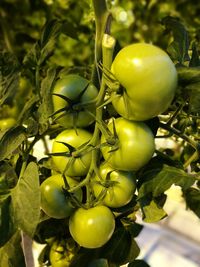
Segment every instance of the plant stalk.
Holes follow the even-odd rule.
[[[96,122],[94,131],[93,136],[90,142],[86,146],[85,151],[89,145],[92,145],[92,147],[96,147],[96,149],[92,150],[92,161],[87,175],[84,180],[83,180],[76,186],[69,190],[69,192],[73,192],[82,187],[88,184],[93,174],[97,168],[98,158],[99,148],[100,136],[100,132],[98,122]],[[111,63],[112,65],[113,53],[115,44],[115,40],[112,36],[108,36],[106,33],[103,37],[102,45],[103,63],[103,67],[107,69],[110,69]],[[104,75],[102,77],[100,90],[99,93],[96,105],[97,106],[96,111],[96,120],[98,121],[102,121],[103,107],[103,103],[105,95],[106,89],[106,81]]]
[[[186,135],[182,133],[178,130],[172,127],[167,124],[160,122],[160,127],[170,132],[179,137],[183,140],[190,144],[195,150],[199,150],[199,143],[198,143]]]
[[[105,31],[106,27],[107,19],[109,15],[109,13],[107,9],[106,2],[105,0],[93,0],[93,6],[95,18],[96,33],[95,40],[95,55],[94,66],[92,76],[92,83],[98,88],[99,88],[100,80],[101,79],[98,67],[98,63],[102,60],[102,41],[103,35]]]

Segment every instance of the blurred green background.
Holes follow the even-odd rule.
[[[91,0],[83,0],[81,1],[70,0],[1,0],[0,7],[0,51],[6,50],[15,53],[21,62],[25,54],[39,38],[42,28],[47,20],[57,19],[65,23],[65,34],[60,35],[55,48],[54,54],[50,59],[50,63],[66,67],[83,66],[89,67],[93,62],[93,58],[95,29],[94,17]],[[164,30],[165,29],[161,22],[164,17],[171,16],[179,18],[184,24],[189,31],[191,40],[198,42],[200,37],[200,2],[196,1],[180,0],[175,1],[169,0],[168,1],[154,0],[128,1],[126,0],[108,0],[107,4],[113,15],[112,29],[112,33],[118,41],[120,46],[135,42],[142,41],[151,42],[160,46],[165,50],[171,40]]]

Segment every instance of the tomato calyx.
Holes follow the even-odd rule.
[[[106,189],[108,189],[116,185],[117,184],[119,183],[116,181],[112,181],[111,178],[111,174],[115,171],[113,170],[109,171],[106,175],[106,178],[104,180],[102,179],[99,181],[94,182],[101,185]]]
[[[59,156],[72,157],[72,153],[76,150],[75,147],[74,147],[71,145],[65,142],[60,141],[56,141],[56,143],[58,143],[62,144],[67,147],[69,151],[63,152],[59,152],[49,153],[49,155],[55,156]]]
[[[52,244],[50,246],[50,250],[49,254],[50,262],[52,265],[53,266],[65,267],[70,265],[73,259],[77,253],[80,248],[78,244],[76,244],[74,240],[71,238],[67,238],[69,239],[62,239],[60,240],[54,239]]]
[[[81,158],[84,155],[90,151],[87,151],[87,145],[82,149],[79,150],[67,143],[59,141],[56,142],[59,143],[60,143],[67,147],[69,151],[63,152],[48,153],[50,154],[48,155],[55,156],[59,156],[57,157],[63,156],[69,158],[69,160],[65,167],[63,174],[64,173],[74,164],[74,163],[76,159],[79,159],[80,163],[85,167],[84,163]]]
[[[111,148],[109,152],[111,152],[116,151],[119,147],[119,140],[116,129],[115,124],[115,122],[113,118],[112,121],[112,132],[109,130],[107,126],[106,125],[107,131],[109,134],[110,135],[106,137],[106,141],[105,145],[110,146],[108,147],[112,147]]]
[[[77,149],[71,145],[65,142],[59,141],[55,141],[58,143],[62,144],[67,147],[69,151],[63,152],[48,153],[50,154],[48,155],[57,156],[63,156],[75,158],[79,158],[83,156],[85,154],[89,152],[90,152],[91,149],[88,148],[93,146],[88,144],[90,142],[87,142],[82,145]]]
[[[114,74],[110,71],[111,70],[107,68],[101,63],[98,64],[98,65],[101,70],[103,74],[104,79],[107,86],[107,91],[110,92],[118,91],[120,87],[120,83],[119,82],[116,78]]]
[[[55,118],[55,121],[59,121],[59,120],[67,115],[72,115],[74,123],[73,124],[75,127],[75,129],[77,124],[79,113],[81,112],[85,112],[89,114],[90,116],[93,115],[92,112],[88,111],[90,106],[95,104],[96,103],[96,99],[90,100],[91,101],[81,102],[83,101],[82,98],[87,91],[88,90],[90,90],[90,88],[89,88],[91,84],[89,81],[86,85],[76,97],[72,99],[73,98],[70,98],[65,95],[58,93],[53,93],[52,95],[57,97],[65,101],[66,103],[67,104],[63,107],[55,111],[51,116]]]
[[[69,110],[77,110],[77,108],[76,104],[80,102],[81,100],[81,98],[88,88],[90,83],[88,82],[86,86],[83,89],[78,95],[76,98],[72,99],[68,97],[61,94],[55,93],[51,94],[57,96],[61,98],[67,102],[67,104],[65,108],[64,109],[68,112]],[[60,110],[59,110],[57,111],[55,112],[58,113],[59,113]],[[75,109],[74,108],[75,106]]]

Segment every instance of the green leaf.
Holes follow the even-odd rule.
[[[48,21],[44,26],[42,33],[41,32],[40,45],[41,49],[45,47],[48,43],[49,42],[53,39],[55,39],[55,37],[57,37],[59,31],[57,30],[60,29],[60,22],[58,22],[58,21],[54,19],[55,20]]]
[[[39,257],[38,255],[38,260],[39,266],[45,266],[45,262],[46,264],[48,260],[49,261],[50,246],[47,244],[48,245],[44,246],[40,252]]]
[[[2,197],[1,195],[0,198],[0,238],[0,247],[6,244],[6,242],[10,239],[17,229],[15,223],[14,223],[11,209],[10,205],[11,203],[11,198],[9,194],[7,195]],[[0,266],[4,266],[6,265],[1,265],[0,263]]]
[[[200,66],[200,60],[198,51],[197,47],[195,43],[193,43],[192,48],[192,55],[189,63],[189,67],[195,67]]]
[[[18,87],[19,71],[19,65],[17,60],[15,56],[12,54],[6,52],[2,52],[1,54],[0,52],[0,106],[1,106],[5,103],[11,101],[11,103],[16,92],[16,88]]]
[[[39,128],[39,124],[33,117],[29,117],[28,119],[27,117],[26,124],[26,130],[27,136],[36,136],[38,133]]]
[[[186,173],[184,170],[171,166],[165,165],[164,164],[162,168],[158,167],[154,169],[148,169],[144,171],[143,176],[149,177],[149,180],[142,183],[140,189],[139,187],[138,195],[138,199],[142,198],[150,193],[151,193],[153,197],[156,197],[160,195],[170,188],[173,184],[181,187],[185,190],[195,183],[196,177],[195,175]]]
[[[114,233],[113,235],[106,245],[102,248],[102,254],[104,259],[105,257],[109,261],[116,264],[125,264],[135,259],[139,254],[140,249],[134,239],[132,238],[130,233],[123,227],[119,227]]]
[[[177,68],[178,74],[179,83],[182,85],[187,85],[193,83],[200,82],[200,67],[179,67]]]
[[[108,262],[107,260],[102,258],[103,259],[95,259],[89,263],[90,264],[86,267],[109,267]]]
[[[80,32],[80,26],[78,27],[73,23],[68,20],[69,21],[65,21],[62,25],[61,30],[61,32],[64,34],[74,39],[78,40],[79,38],[78,32]]]
[[[36,104],[39,100],[39,97],[35,95],[32,95],[30,99],[26,102],[21,112],[20,113],[18,120],[18,121],[22,123],[22,122],[26,121],[27,118],[30,119],[30,115],[31,116],[33,112],[32,110]]]
[[[189,59],[188,48],[189,50],[189,40],[188,33],[185,27],[178,18],[167,16],[162,21],[166,28],[166,30],[172,32],[173,40],[172,42],[167,49],[169,53],[173,59],[178,61],[181,65],[184,61],[188,61]]]
[[[48,125],[49,118],[52,114],[53,112],[52,93],[52,89],[54,84],[55,78],[56,80],[57,70],[54,68],[50,68],[47,73],[47,75],[45,79],[43,79],[41,86],[41,98],[42,100],[41,105],[40,105],[38,110],[39,114],[40,132],[41,134],[47,129]]]
[[[128,264],[128,267],[150,267],[150,265],[146,262],[143,260],[136,260]]]
[[[1,191],[6,190],[12,188],[16,185],[18,178],[14,169],[9,163],[5,161],[6,162],[1,162],[0,169],[0,194],[1,192]]]
[[[60,32],[61,28],[61,23],[56,20],[52,20],[48,22],[47,22],[44,27],[41,35],[41,39],[39,40],[25,56],[23,61],[24,65],[30,68],[36,68],[39,64],[39,66],[43,64],[45,60],[47,60],[52,54],[54,50],[55,42]]]
[[[129,211],[134,209],[135,206],[136,208],[137,202],[137,196],[135,195],[133,195],[132,200],[127,204],[121,207],[117,208],[112,208],[113,211],[119,213],[124,213],[129,212]]]
[[[140,224],[134,222],[130,222],[127,227],[128,230],[133,238],[137,237],[140,233],[142,230],[144,226]]]
[[[196,82],[196,83],[191,84],[185,87],[184,90],[187,94],[189,99],[189,104],[191,112],[198,113],[200,112],[200,82]]]
[[[54,48],[56,40],[59,35],[61,31],[61,24],[59,21],[55,20],[50,20],[52,21],[47,22],[43,30],[40,41],[40,47],[41,51],[40,58],[38,64],[41,65],[42,65],[44,61],[48,59],[52,54],[54,52]]]
[[[11,155],[22,143],[26,138],[25,131],[25,130],[23,127],[19,126],[15,128],[12,128],[4,134],[1,140],[0,141],[0,152],[1,150],[0,157],[0,161],[5,159]]]
[[[92,249],[92,250],[90,249],[80,248],[79,252],[76,254],[72,261],[70,265],[70,267],[88,267],[89,262],[96,258],[98,254],[99,250],[97,249]]]
[[[21,238],[19,230],[18,232],[16,232],[6,245],[1,248],[0,249],[0,266],[11,267],[26,267],[25,261],[22,248],[21,245]]]
[[[190,111],[196,113],[200,112],[200,67],[189,67],[191,68],[186,67],[182,67],[177,69],[178,71],[180,88],[182,95],[186,101],[190,101],[189,102]]]
[[[140,249],[138,245],[134,239],[132,237],[131,242],[131,243],[128,256],[127,255],[127,260],[125,261],[130,262],[136,259],[138,256],[140,252]]]
[[[56,236],[62,236],[67,234],[66,227],[66,221],[64,220],[60,220],[52,218],[46,217],[48,218],[40,222],[37,226],[34,236],[34,240],[38,243],[42,244],[46,243],[46,240],[52,238],[53,238]]]
[[[187,205],[187,209],[188,208],[191,210],[200,218],[200,190],[196,188],[187,188],[189,189],[185,190],[183,195],[185,199]]]
[[[167,216],[166,212],[165,212],[160,204],[156,199],[153,199],[145,197],[139,200],[139,201],[143,215],[143,221],[147,222],[148,223],[152,223],[157,222],[161,220],[165,217]]]
[[[40,215],[40,189],[38,169],[37,164],[31,161],[27,167],[24,173],[23,177],[20,178],[18,183],[16,187],[12,191],[12,201],[14,216],[16,223],[20,229],[22,229],[25,233],[31,237],[34,235],[37,226],[39,221]]]
[[[29,50],[28,51],[24,58],[23,62],[26,68],[27,67],[31,69],[32,68],[36,68],[36,67],[40,57],[40,47],[38,43],[38,42],[34,44],[33,47]]]

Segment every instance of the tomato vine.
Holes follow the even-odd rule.
[[[2,40],[0,44],[4,49],[0,54],[0,223],[0,265],[8,266],[11,258],[14,266],[28,267],[28,253],[32,254],[30,246],[26,248],[25,241],[43,244],[43,248],[38,259],[40,266],[90,267],[91,266],[118,267],[122,264],[148,266],[143,260],[138,260],[140,249],[135,239],[141,232],[143,225],[138,223],[138,217],[147,223],[156,223],[167,216],[164,206],[167,200],[165,192],[173,185],[180,186],[187,206],[199,217],[199,193],[200,149],[199,136],[200,108],[199,104],[200,62],[198,45],[189,41],[189,33],[195,40],[194,33],[186,30],[183,22],[168,15],[162,19],[162,27],[168,30],[159,43],[160,30],[156,30],[149,41],[150,31],[145,34],[143,30],[146,26],[140,29],[146,38],[146,42],[138,37],[131,29],[139,27],[141,11],[137,3],[123,4],[119,9],[115,1],[104,1],[93,0],[90,5],[87,0],[73,12],[73,0],[67,7],[57,1],[50,3],[44,1],[46,21],[40,34],[35,31],[28,37],[33,47],[21,48],[17,46],[17,32],[12,37],[8,30],[7,4],[11,9],[15,4],[8,3],[0,8]],[[126,24],[120,34],[116,29],[121,29],[117,21],[121,19],[115,15],[124,7],[136,10],[138,23]],[[58,63],[61,41],[66,37],[68,42],[64,49],[66,67]],[[174,141],[174,148],[156,147],[161,138]],[[37,10],[37,3],[32,3],[31,10]],[[87,19],[84,11],[91,11]],[[148,10],[155,8],[148,5]],[[66,9],[70,17],[66,17]],[[35,25],[39,24],[36,18]],[[167,35],[168,41],[164,41]]]

